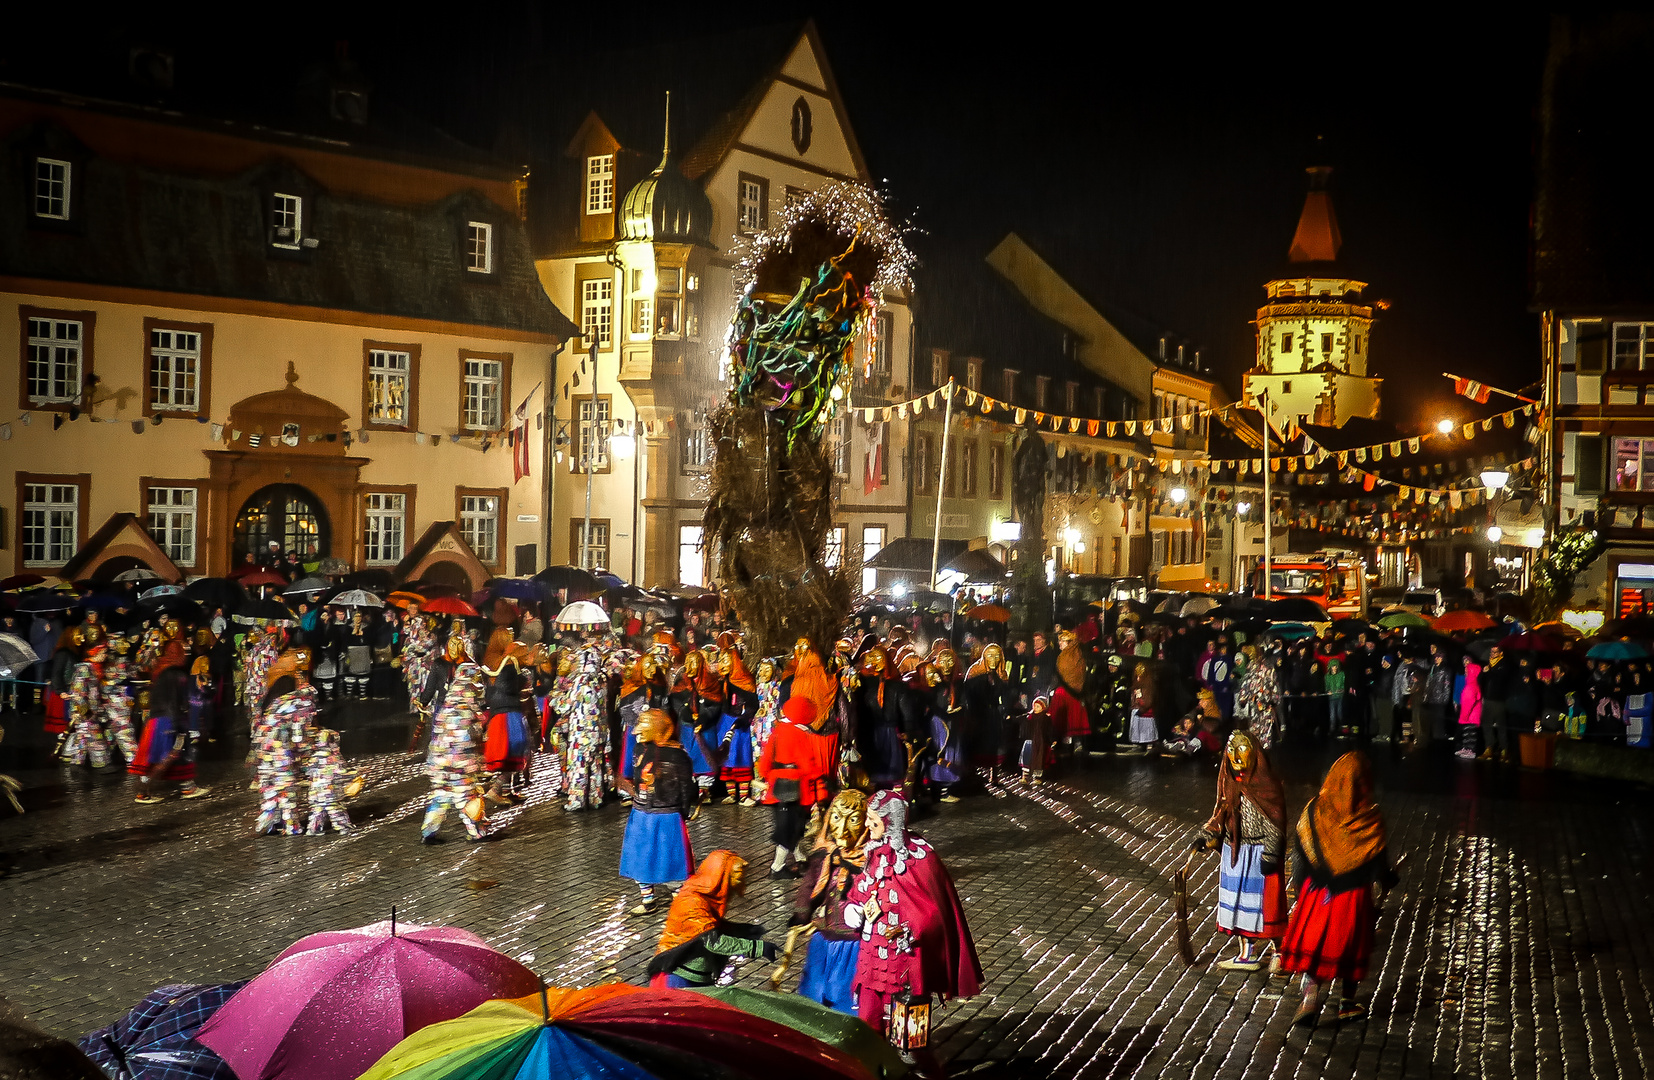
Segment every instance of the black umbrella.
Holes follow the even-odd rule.
[[[56,590],[40,590],[21,595],[16,604],[17,610],[28,612],[43,612],[66,611],[79,606],[79,598],[75,594]]]
[[[245,625],[296,625],[296,620],[293,614],[285,605],[278,601],[265,599],[256,599],[248,601],[236,610],[233,618],[235,622]]]
[[[284,596],[288,596],[308,594],[318,594],[337,587],[335,583],[319,576],[308,576],[300,579],[285,587],[282,591]]]
[[[237,582],[224,578],[201,578],[190,582],[184,586],[184,596],[200,604],[208,610],[221,608],[228,613],[238,610],[248,599],[247,593]]]
[[[1353,637],[1362,633],[1375,634],[1374,628],[1364,620],[1353,618],[1338,619],[1332,623],[1332,629],[1337,634]]]
[[[1303,597],[1290,597],[1270,602],[1265,615],[1272,621],[1294,621],[1312,623],[1320,623],[1329,621],[1329,616],[1325,609],[1314,601]]]
[[[533,579],[540,582],[552,591],[567,590],[571,593],[594,594],[603,591],[604,586],[589,572],[581,568],[567,565],[549,567],[535,575]]]
[[[186,621],[197,622],[203,618],[202,607],[181,594],[160,598],[156,601],[143,603],[142,608],[146,612],[174,616]]]
[[[370,591],[387,593],[397,588],[396,580],[389,570],[381,568],[369,568],[344,576],[342,583],[346,589],[362,589]]]

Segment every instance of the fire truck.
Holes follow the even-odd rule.
[[[1367,618],[1369,591],[1365,560],[1353,552],[1329,550],[1306,554],[1287,553],[1271,559],[1271,580],[1267,595],[1262,586],[1262,558],[1257,559],[1248,577],[1255,595],[1273,600],[1296,596],[1312,599],[1327,609],[1332,619]]]

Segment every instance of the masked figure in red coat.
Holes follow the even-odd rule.
[[[869,803],[869,838],[865,869],[846,900],[846,922],[861,931],[862,941],[855,980],[859,1016],[869,1024],[884,1032],[892,998],[906,989],[916,996],[934,994],[943,999],[972,997],[981,989],[982,971],[966,919],[952,881],[938,854],[927,841],[906,831],[908,803],[898,792],[882,791]]]

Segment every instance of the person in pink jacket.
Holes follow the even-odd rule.
[[[1478,677],[1483,669],[1472,656],[1465,656],[1463,674],[1459,682],[1458,701],[1459,709],[1460,747],[1456,754],[1460,759],[1473,760],[1476,756],[1483,700]]]

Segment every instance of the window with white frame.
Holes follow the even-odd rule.
[[[966,387],[973,391],[981,391],[982,360],[973,358],[967,360],[966,369]]]
[[[996,499],[1002,498],[1004,494],[1005,466],[1006,462],[1006,449],[1004,445],[996,442],[990,446],[989,463],[989,497]]]
[[[931,357],[931,386],[940,387],[947,383],[949,367],[949,354],[944,350],[932,350]]]
[[[712,441],[710,435],[710,430],[704,410],[697,410],[685,413],[682,424],[683,436],[683,471],[702,471],[710,465],[712,458]]]
[[[34,215],[41,218],[56,220],[66,220],[70,217],[72,164],[67,161],[42,157],[35,160]]]
[[[1076,382],[1071,381],[1066,384],[1066,409],[1072,415],[1077,409],[1079,387]]]
[[[1614,323],[1613,328],[1613,369],[1619,371],[1654,370],[1654,323]]]
[[[469,272],[488,274],[493,272],[492,224],[472,221],[467,223],[466,236],[466,267]]]
[[[678,545],[679,583],[687,586],[706,587],[705,558],[702,548],[703,527],[699,525],[679,525]]]
[[[411,368],[411,354],[406,351],[373,349],[369,353],[368,375],[369,407],[369,422],[374,424],[399,425],[408,423]]]
[[[151,331],[150,352],[150,404],[153,411],[195,411],[199,409],[199,382],[201,355],[201,335],[196,332],[154,327]]]
[[[875,374],[891,374],[891,362],[890,339],[892,331],[892,319],[890,313],[882,313],[877,315],[873,321],[874,332],[872,345],[873,355],[872,369]]]
[[[1015,397],[1017,377],[1019,373],[1016,369],[1003,369],[1002,374],[1002,396],[1007,403],[1012,403]]]
[[[491,565],[498,562],[499,548],[499,498],[492,496],[466,496],[460,499],[460,534],[482,563]]]
[[[610,555],[609,547],[610,533],[608,522],[591,521],[589,537],[584,533],[586,522],[583,518],[574,520],[571,557],[577,564],[587,569],[608,567]]]
[[[1050,380],[1048,376],[1036,376],[1036,394],[1035,409],[1045,409],[1047,405]]]
[[[913,444],[913,462],[915,489],[921,493],[934,493],[936,478],[933,474],[932,443],[930,434],[920,434],[915,437]]]
[[[406,494],[397,492],[371,492],[365,495],[364,518],[364,559],[368,565],[393,565],[400,562],[405,554],[406,518]]]
[[[151,537],[173,562],[181,566],[193,566],[197,560],[195,556],[198,489],[194,487],[152,486],[148,489],[148,527]]]
[[[502,397],[504,370],[503,361],[467,357],[464,361],[464,425],[468,430],[497,431],[502,425]]]
[[[885,547],[888,530],[886,526],[879,525],[875,526],[864,526],[862,530],[862,556],[864,564],[862,587],[863,591],[870,593],[877,587],[877,569],[867,564]]]
[[[612,420],[611,399],[605,395],[594,399],[588,396],[577,400],[577,410],[575,438],[575,453],[572,461],[575,472],[586,472],[588,456],[594,454],[590,467],[594,470],[608,469],[609,463],[608,451],[609,445],[608,435]]]
[[[615,181],[614,172],[614,158],[612,154],[605,154],[587,157],[587,173],[585,212],[589,214],[607,213],[613,209]]]
[[[848,530],[846,526],[833,526],[828,531],[822,564],[829,569],[837,569],[843,562]]]
[[[581,282],[582,334],[588,345],[594,341],[605,345],[611,341],[613,314],[613,280],[606,278],[588,279]]]
[[[273,194],[272,211],[273,242],[275,246],[293,248],[299,247],[303,234],[303,197],[278,192]]]
[[[64,564],[74,557],[78,548],[78,522],[80,489],[76,484],[25,484],[22,520],[23,566],[55,566]]]
[[[39,405],[72,402],[80,396],[82,379],[83,322],[76,320],[31,317],[28,321],[28,355],[27,394],[30,405]]]
[[[960,459],[960,492],[964,497],[975,498],[978,490],[978,446],[975,440],[968,440],[962,444]]]
[[[847,476],[850,450],[849,426],[846,414],[841,410],[828,422],[829,450],[835,475],[842,477]]]
[[[653,300],[649,298],[634,298],[633,303],[633,316],[630,332],[633,339],[646,339],[653,336]]]
[[[742,176],[739,180],[738,221],[739,231],[746,233],[754,233],[763,230],[767,200],[767,183],[761,179]]]

